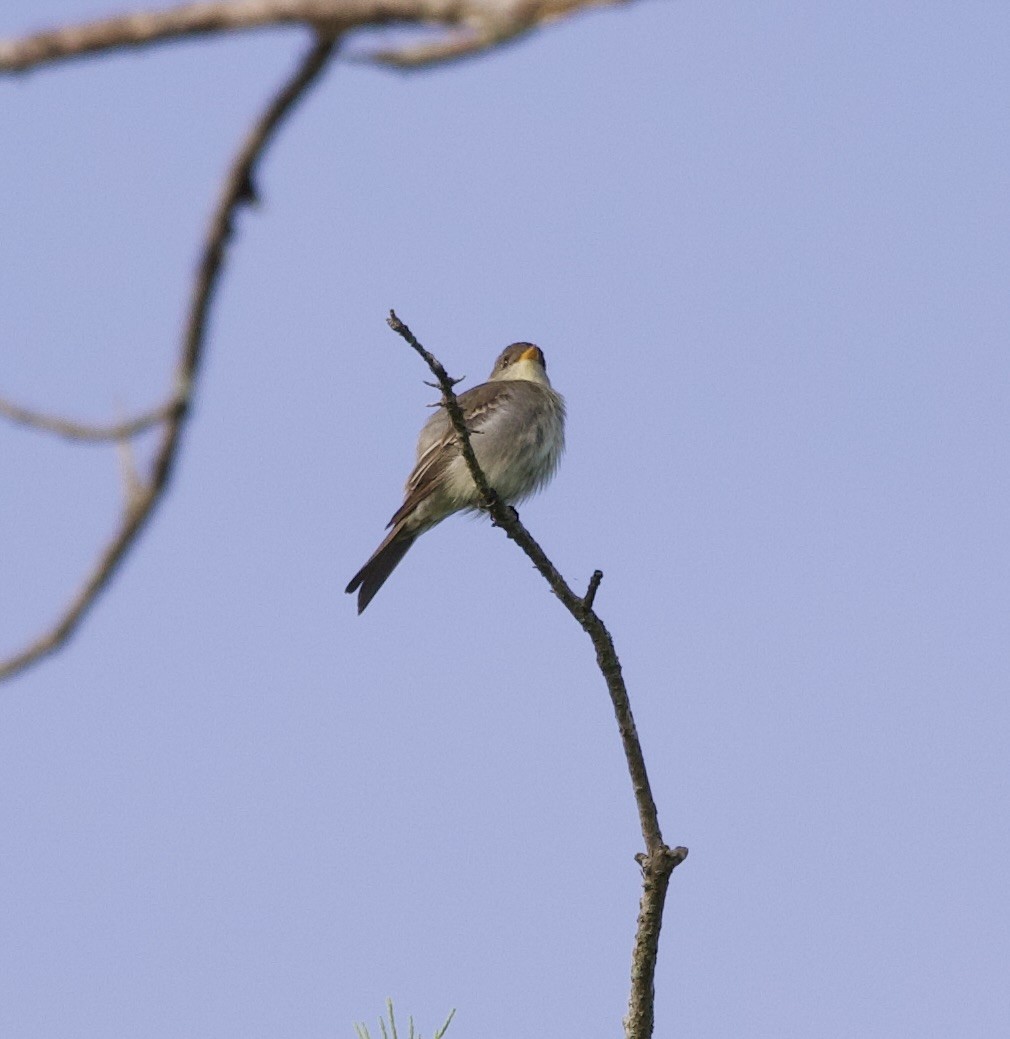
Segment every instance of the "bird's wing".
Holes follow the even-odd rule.
[[[406,498],[387,526],[391,527],[405,518],[437,487],[447,468],[459,453],[456,435],[449,418],[443,407],[425,425],[419,438],[417,462],[406,483]],[[508,382],[490,382],[481,384],[458,396],[458,400],[463,410],[468,429],[478,435],[486,425],[493,420],[511,394]]]

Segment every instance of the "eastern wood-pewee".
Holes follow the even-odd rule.
[[[522,501],[547,483],[557,468],[564,446],[564,399],[550,387],[543,353],[536,345],[521,342],[508,346],[498,358],[487,381],[459,395],[458,400],[464,414],[476,457],[492,488],[507,504]],[[456,511],[477,509],[477,491],[457,444],[456,434],[444,409],[438,410],[424,426],[419,437],[416,464],[407,481],[404,502],[386,526],[391,530],[380,546],[349,583],[345,592],[358,592],[358,613],[364,610],[419,535]]]

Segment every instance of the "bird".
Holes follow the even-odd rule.
[[[548,380],[545,355],[536,344],[517,341],[504,349],[495,362],[488,380],[458,395],[476,458],[490,485],[502,501],[511,505],[525,500],[549,482],[557,468],[564,449],[565,402]],[[445,408],[440,405],[419,434],[415,465],[406,482],[404,502],[387,523],[388,535],[346,586],[347,594],[358,593],[357,610],[361,614],[418,537],[455,512],[479,510],[479,495],[459,447],[457,436]]]

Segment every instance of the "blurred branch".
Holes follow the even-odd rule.
[[[630,775],[646,851],[636,856],[644,878],[632,958],[631,991],[625,1026],[626,1039],[647,1039],[652,1035],[654,1019],[654,981],[663,911],[671,873],[688,855],[686,847],[669,848],[664,842],[619,659],[610,633],[592,607],[603,576],[601,571],[594,571],[585,596],[577,596],[522,523],[514,509],[503,503],[488,483],[473,451],[468,428],[452,386],[460,380],[451,379],[440,362],[420,344],[406,325],[391,310],[388,324],[421,356],[438,381],[443,404],[459,439],[460,449],[481,498],[482,506],[493,520],[518,545],[549,584],[558,599],[588,635],[596,652],[597,662],[611,698]]]
[[[175,390],[164,416],[161,434],[147,479],[135,471],[127,453],[124,458],[126,498],[119,527],[99,555],[89,575],[53,625],[22,650],[0,663],[0,680],[11,677],[65,644],[109,581],[164,496],[177,457],[204,348],[209,310],[219,283],[227,246],[233,234],[235,214],[240,206],[255,199],[254,172],[276,130],[325,67],[338,41],[333,35],[319,35],[288,82],[279,91],[251,129],[228,170],[208,228],[191,295],[190,309],[174,377]],[[34,420],[26,424],[51,429],[60,422],[33,413],[21,412]]]
[[[82,423],[62,417],[30,410],[0,397],[0,414],[13,423],[41,431],[48,432],[73,441],[99,443],[130,439],[167,420],[186,406],[186,400],[174,397],[163,405],[118,423],[105,425]]]
[[[15,39],[0,40],[0,72],[23,71],[49,63],[126,48],[138,48],[188,37],[292,24],[304,24],[327,36],[339,36],[353,29],[394,24],[442,25],[458,31],[441,41],[384,50],[363,59],[401,68],[417,67],[452,60],[489,49],[549,23],[586,9],[624,4],[631,0],[210,0],[157,10],[143,11],[54,28]]]
[[[406,45],[398,48],[386,48],[361,56],[355,56],[352,61],[377,64],[403,70],[417,69],[438,64],[443,64],[475,55],[487,50],[519,39],[527,30],[523,29],[506,33],[483,33],[464,29],[447,33],[444,37],[435,40]]]

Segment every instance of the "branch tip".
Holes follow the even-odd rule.
[[[582,602],[584,608],[588,611],[592,610],[596,595],[603,578],[603,572],[598,569],[592,574],[589,582],[586,593],[583,597]]]

